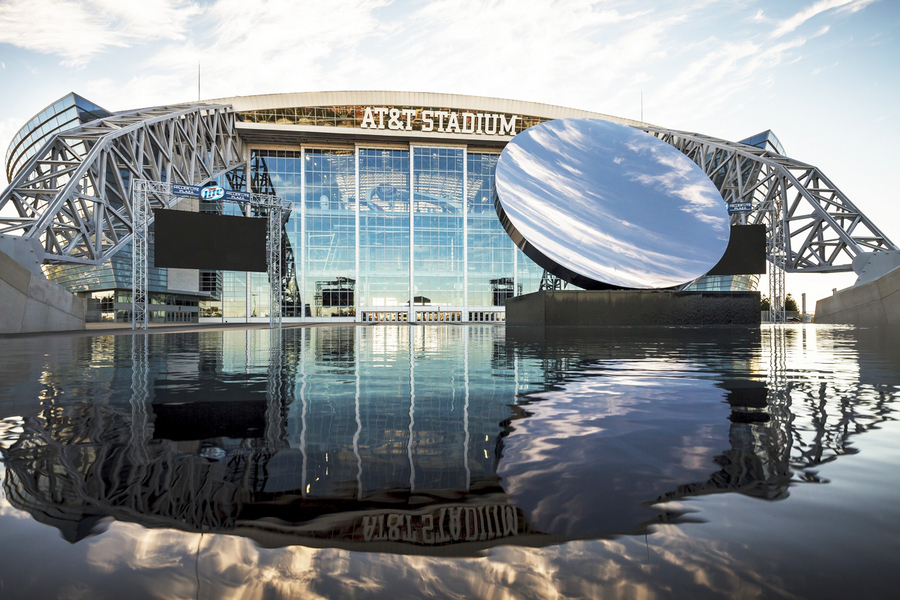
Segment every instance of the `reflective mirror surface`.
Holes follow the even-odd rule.
[[[650,135],[631,127],[596,119],[559,119],[533,126],[516,136],[504,149],[497,166],[495,180],[495,208],[509,236],[532,260],[558,277],[586,289],[627,288],[645,289],[666,288],[689,282],[707,273],[723,257],[729,238],[729,218],[724,200],[704,172],[678,150]]]
[[[288,329],[273,339],[265,329],[141,335],[4,338],[0,344],[0,589],[1,598],[544,598],[894,598],[900,582],[893,558],[900,550],[900,403],[899,332],[810,325],[779,328],[614,328],[586,331],[469,326],[353,325]]]

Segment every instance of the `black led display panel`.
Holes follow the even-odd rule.
[[[160,267],[263,272],[267,272],[266,249],[267,219],[188,212],[172,210],[155,210],[155,251],[154,266]]]
[[[736,225],[731,227],[731,232],[727,248],[721,260],[707,274],[712,275],[766,274],[766,225]]]
[[[153,403],[152,408],[155,416],[153,432],[154,439],[181,440],[202,440],[220,437],[240,438],[263,438],[265,433],[267,402],[263,400],[201,401],[181,403]]]

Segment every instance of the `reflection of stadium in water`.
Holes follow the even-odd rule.
[[[445,362],[433,350],[495,335],[502,343],[502,328],[411,329],[402,327],[334,327],[284,331],[284,345],[270,349],[267,332],[112,338],[112,344],[93,347],[118,365],[103,389],[130,389],[133,397],[97,404],[64,400],[70,394],[58,393],[36,418],[26,419],[23,436],[6,452],[8,500],[61,530],[70,542],[83,538],[98,519],[108,515],[149,525],[208,531],[239,531],[265,544],[332,542],[404,542],[427,546],[463,542],[482,542],[530,533],[524,518],[507,501],[495,472],[516,383],[501,376],[494,384],[480,381],[478,394],[469,393],[468,363],[493,364],[498,357],[482,354],[503,346],[478,343],[478,350]],[[269,368],[269,357],[280,353],[279,368]],[[79,389],[73,397],[99,396]],[[369,360],[360,362],[360,344]],[[150,340],[145,357],[141,341]]]
[[[116,365],[100,378],[70,384],[64,372],[43,374],[41,414],[24,419],[21,437],[4,451],[8,501],[77,542],[105,516],[152,526],[242,534],[268,546],[298,544],[407,552],[467,553],[498,543],[540,545],[561,540],[646,532],[648,525],[681,517],[654,503],[707,493],[731,491],[766,499],[786,498],[791,480],[815,480],[814,466],[850,451],[850,431],[863,431],[887,416],[884,407],[875,418],[849,408],[834,419],[821,410],[805,425],[797,416],[816,391],[794,388],[766,374],[758,330],[721,331],[713,343],[700,330],[621,331],[581,341],[567,333],[529,338],[497,327],[346,327],[286,329],[281,346],[271,346],[265,331],[81,339],[86,362]],[[603,421],[611,431],[563,439],[546,470],[531,449],[555,437],[541,428],[566,420],[561,403],[576,403],[587,399],[578,418]],[[678,416],[661,427],[643,410],[648,402],[663,415],[672,408]],[[709,452],[688,462],[682,456],[705,444]],[[615,393],[620,400],[605,409],[597,399]],[[616,423],[622,419],[640,424],[632,432]],[[150,340],[145,356],[140,342]]]

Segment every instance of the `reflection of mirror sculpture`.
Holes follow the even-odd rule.
[[[666,288],[686,283],[707,273],[723,256],[729,240],[729,221],[726,206],[714,185],[698,166],[671,146],[637,129],[597,119],[559,119],[536,125],[519,134],[505,147],[497,165],[495,183],[495,207],[506,231],[527,256],[552,274],[586,289],[632,288],[641,289]]]

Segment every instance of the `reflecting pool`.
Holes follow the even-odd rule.
[[[381,325],[286,328],[279,335],[255,328],[140,335],[6,337],[0,340],[0,598],[590,598],[650,598],[896,598],[900,584],[900,440],[896,406],[900,396],[900,330],[808,325],[753,328],[675,328],[521,329],[501,325]]]

